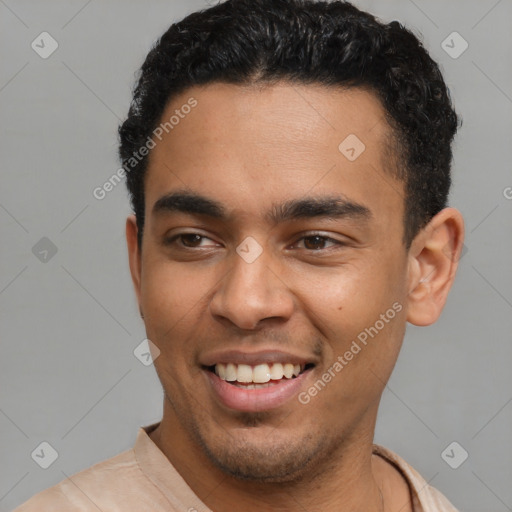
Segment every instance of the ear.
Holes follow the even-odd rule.
[[[126,236],[130,271],[140,311],[142,317],[141,305],[141,255],[137,240],[138,229],[135,215],[129,215],[126,221]]]
[[[433,217],[426,227],[416,236],[411,245],[409,252],[409,263],[408,272],[409,292],[407,302],[407,320],[412,324],[420,326],[430,325],[438,319],[445,304],[448,293],[453,283],[460,258],[462,253],[464,236],[464,223],[461,213],[453,208],[446,208]]]

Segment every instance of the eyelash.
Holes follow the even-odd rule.
[[[340,247],[346,245],[342,242],[321,234],[313,232],[299,238],[298,241],[304,240],[310,238],[318,237],[325,243],[329,242],[333,242],[336,246]],[[203,240],[205,239],[212,240],[207,237],[198,233],[190,232],[186,232],[175,235],[169,238],[164,241],[165,245],[168,246],[173,245],[176,241],[182,237],[187,236],[198,236]],[[200,247],[189,247],[182,245],[178,248],[188,250],[200,249]],[[328,250],[327,248],[317,249],[305,249],[305,250],[313,252],[318,252]],[[295,241],[294,245],[297,243]]]

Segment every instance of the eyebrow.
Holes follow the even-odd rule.
[[[333,219],[347,218],[367,220],[372,217],[370,209],[363,205],[350,200],[342,195],[332,196],[306,197],[290,200],[280,204],[274,204],[265,216],[267,222],[277,224],[288,221],[321,217]],[[220,202],[196,193],[188,191],[176,191],[163,196],[156,201],[152,209],[152,214],[158,214],[174,212],[179,212],[192,215],[200,215],[226,221],[230,218],[225,207]]]

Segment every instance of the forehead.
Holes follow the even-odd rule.
[[[186,188],[213,196],[240,212],[255,213],[267,205],[313,193],[317,195],[339,193],[361,203],[372,203],[374,208],[394,211],[403,207],[402,185],[394,181],[387,169],[390,165],[387,148],[391,129],[385,119],[385,112],[379,100],[373,93],[360,89],[343,89],[318,85],[283,84],[243,86],[219,83],[187,89],[168,104],[160,121],[164,123],[173,118],[172,129],[168,126],[150,153],[145,186],[147,208],[152,206],[160,196],[176,188]]]

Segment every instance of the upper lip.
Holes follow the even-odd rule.
[[[314,362],[312,358],[279,350],[261,350],[254,352],[235,350],[220,350],[203,355],[200,359],[200,364],[207,367],[220,363],[225,364],[231,363],[236,364],[245,364],[253,366],[260,364],[280,363],[285,364],[287,363],[303,365]]]

